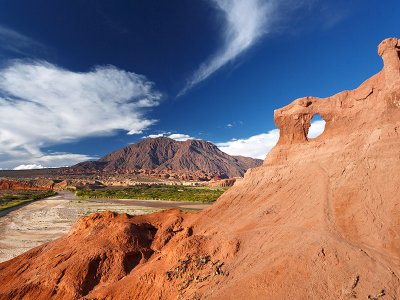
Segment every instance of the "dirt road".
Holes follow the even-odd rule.
[[[114,211],[120,213],[128,213],[133,215],[149,213],[164,209],[175,208],[191,210],[200,210],[210,205],[185,202],[179,202],[147,200],[124,200],[102,199],[81,199],[76,197],[73,193],[65,192],[60,192],[59,195],[42,200],[34,202],[19,208],[6,211],[0,214],[0,262],[8,260],[22,253],[42,244],[55,239],[68,232],[71,226],[80,216],[96,212],[108,210]]]

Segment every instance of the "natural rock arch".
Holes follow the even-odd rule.
[[[323,134],[323,133],[325,129],[326,122],[325,121],[321,116],[320,114],[315,114],[312,118],[310,122],[311,124],[309,128],[308,129],[307,138],[308,140],[316,138]]]

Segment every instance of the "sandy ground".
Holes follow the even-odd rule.
[[[71,226],[80,216],[96,212],[108,210],[114,211],[120,213],[128,213],[134,215],[149,213],[164,209],[173,208],[177,208],[187,210],[200,210],[210,205],[201,204],[165,201],[118,200],[104,199],[79,199],[73,193],[61,192],[59,195],[42,200],[34,202],[16,209],[12,209],[0,213],[0,262],[11,259],[37,246],[55,239],[68,232]]]

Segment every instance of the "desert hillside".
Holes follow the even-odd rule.
[[[100,172],[110,174],[116,173],[131,174],[157,175],[166,178],[172,178],[186,180],[209,180],[215,177],[227,178],[242,177],[247,169],[258,166],[262,164],[262,160],[239,156],[231,156],[221,151],[212,143],[202,140],[198,140],[176,141],[170,138],[164,137],[148,138],[108,154],[97,161],[92,161],[80,163],[63,172],[82,173]]]
[[[238,182],[205,211],[194,214],[171,210],[151,215],[134,217],[109,213],[95,214],[82,218],[68,235],[26,253],[0,265],[1,299],[265,299],[396,299],[400,297],[400,174],[400,40],[394,38],[385,40],[379,45],[378,52],[384,63],[382,71],[361,84],[356,90],[342,92],[324,99],[311,97],[302,98],[275,112],[275,122],[280,131],[280,138],[277,145],[268,155],[263,165],[247,171],[244,180]],[[326,122],[325,132],[316,139],[306,139],[311,118],[319,113]]]

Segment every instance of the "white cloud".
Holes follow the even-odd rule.
[[[26,165],[20,165],[14,168],[13,170],[29,170],[37,169],[41,169],[45,168],[41,165],[33,164],[30,164]]]
[[[143,76],[121,70],[113,66],[97,67],[92,71],[85,73],[72,72],[42,61],[36,62],[14,61],[0,71],[0,166],[10,168],[10,161],[26,164],[37,164],[43,161],[45,168],[57,162],[63,165],[81,158],[88,158],[77,154],[63,154],[55,153],[48,155],[43,154],[41,149],[47,146],[79,139],[84,137],[106,135],[112,134],[116,130],[124,130],[131,134],[139,134],[156,121],[144,117],[145,109],[158,105],[161,97],[160,93],[153,90],[153,84]]]
[[[312,122],[310,127],[309,130],[308,134],[308,138],[315,138],[322,134],[324,131],[326,123],[324,120],[317,120],[319,121]]]
[[[275,146],[279,138],[279,129],[275,129],[268,132],[252,136],[246,139],[234,139],[226,142],[216,143],[220,150],[231,155],[239,155],[262,159],[264,159],[269,151]],[[319,120],[311,123],[308,136],[310,138],[314,138],[320,135],[324,131],[325,127],[325,121]]]
[[[279,138],[279,129],[275,129],[268,132],[252,136],[246,139],[234,139],[229,141],[216,144],[219,149],[224,152],[231,155],[239,155],[251,157],[255,158],[264,159],[267,153],[274,147],[277,142]]]
[[[162,133],[160,134],[153,134],[143,137],[144,138],[156,138],[163,137],[166,135]]]
[[[178,95],[183,95],[194,86],[207,78],[223,66],[234,59],[255,44],[262,35],[269,31],[269,25],[274,21],[272,17],[277,5],[275,4],[276,0],[269,1],[265,0],[210,0],[216,5],[217,9],[221,11],[225,17],[225,25],[223,31],[224,40],[221,49],[207,61],[200,66],[190,79],[185,87]]]
[[[184,134],[172,134],[168,136],[169,138],[179,141],[185,141],[189,139],[194,139],[194,138],[188,135]]]
[[[170,132],[166,132],[164,133],[149,135],[142,138],[150,138],[167,137],[173,139],[177,141],[185,141],[189,139],[195,139],[195,138],[190,136],[186,134],[175,133],[173,134]]]

